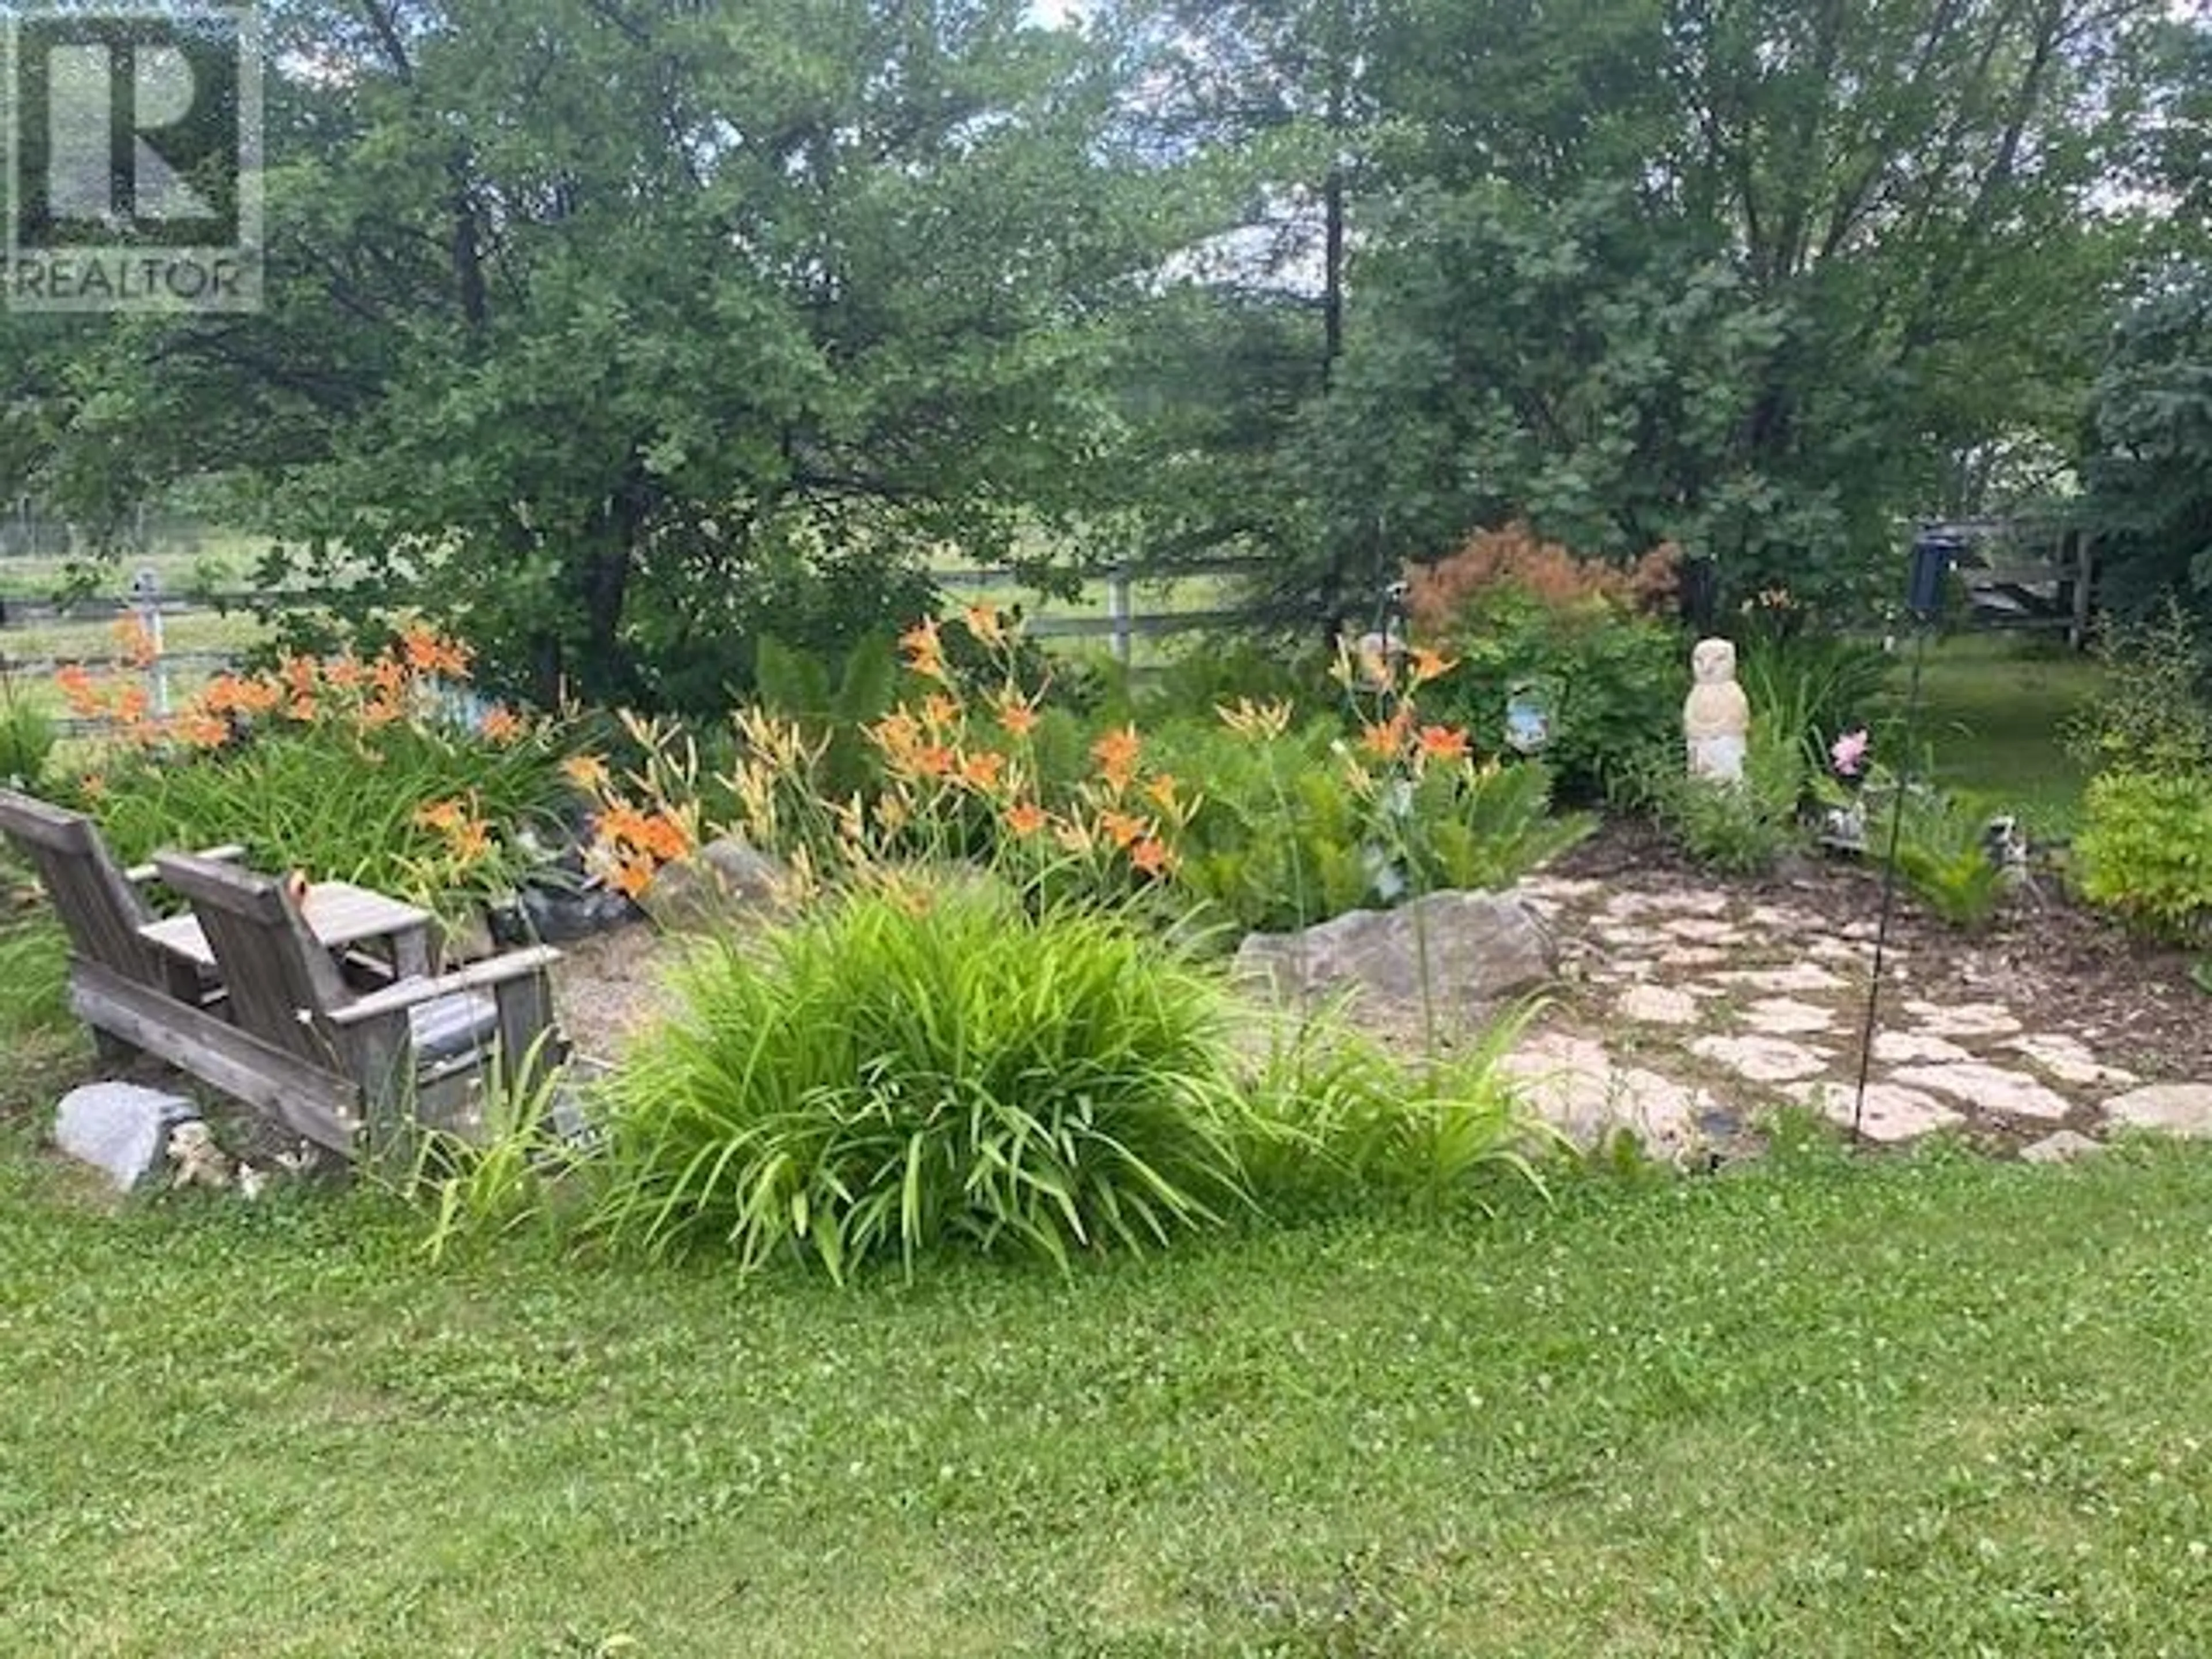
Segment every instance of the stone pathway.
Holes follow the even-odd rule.
[[[1715,887],[1644,891],[1590,880],[1536,876],[1518,890],[1558,934],[1563,989],[1553,1011],[1523,1038],[1506,1062],[1535,1110],[1583,1145],[1620,1128],[1634,1132],[1653,1154],[1688,1161],[1725,1151],[1772,1108],[1794,1103],[1880,1144],[1905,1144],[1941,1130],[1956,1132],[1991,1150],[2045,1163],[2083,1156],[2125,1128],[2212,1137],[2212,1079],[2145,1079],[2098,1053],[2094,1032],[2040,1029],[2030,1012],[1983,994],[1970,1001],[1947,1000],[1916,983],[1911,953],[1893,946],[1887,955],[1868,1085],[1862,1101],[1857,1079],[1875,943],[1871,921],[1836,927],[1809,910],[1742,898]]]

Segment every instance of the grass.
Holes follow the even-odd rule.
[[[2032,836],[2069,836],[2078,825],[2084,770],[2063,751],[2059,737],[2066,720],[2098,693],[2104,671],[2094,659],[2017,636],[1982,634],[1960,635],[1930,643],[1924,672],[1922,736],[1933,746],[1940,782],[1985,801],[1991,810],[2021,813]],[[1895,678],[1901,704],[1909,672],[1909,655],[1901,657]]]
[[[2145,1149],[2057,1172],[1944,1156],[1860,1164],[1820,1154],[1697,1184],[1571,1183],[1553,1208],[1512,1197],[1494,1215],[1349,1217],[1077,1273],[936,1264],[911,1287],[884,1273],[844,1294],[801,1279],[614,1268],[514,1253],[427,1267],[411,1224],[370,1194],[308,1202],[140,1204],[111,1215],[70,1194],[19,1121],[0,1141],[0,1652],[28,1654],[967,1655],[2073,1655],[2192,1650],[2212,1588],[2212,1374],[2202,1313],[2212,1298],[2212,1152]]]

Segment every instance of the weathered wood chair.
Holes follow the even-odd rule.
[[[362,995],[347,985],[328,949],[316,939],[283,882],[199,856],[162,854],[153,860],[162,882],[190,901],[227,989],[228,1020],[190,1020],[173,1032],[160,1029],[163,1011],[131,988],[118,1000],[130,1006],[103,1010],[132,1023],[130,1038],[222,1090],[270,1112],[316,1144],[353,1156],[365,1130],[373,1144],[388,1139],[410,1120],[467,1132],[495,1059],[507,1079],[526,1087],[526,1067],[551,1066],[562,1058],[547,969],[561,953],[547,946],[518,950],[435,978],[410,977]]]
[[[94,823],[86,816],[15,790],[0,788],[0,830],[35,871],[70,940],[73,997],[82,970],[88,965],[195,1004],[206,1000],[213,990],[189,964],[165,956],[141,937],[138,930],[155,919],[141,889],[157,877],[151,865],[125,870],[118,864]],[[88,1020],[103,1055],[112,1056],[118,1045],[116,1036]],[[238,849],[223,847],[202,856],[236,857]]]

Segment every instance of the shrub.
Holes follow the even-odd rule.
[[[2169,600],[2165,608],[2138,622],[2111,625],[2100,643],[2099,654],[2108,672],[2100,695],[2069,725],[2064,736],[2069,753],[2094,771],[2110,769],[2137,773],[2186,774],[2212,767],[2212,704],[2206,697],[2206,654],[2191,619],[2178,603]]]
[[[1899,830],[1897,868],[1911,891],[1936,916],[1956,927],[1979,927],[1992,916],[2004,892],[2005,872],[1990,856],[1984,836],[1988,819],[1944,793],[1916,791],[1907,795]]]
[[[1798,840],[1798,809],[1808,776],[1802,745],[1781,731],[1754,726],[1740,785],[1688,775],[1677,759],[1650,760],[1637,792],[1651,805],[1660,823],[1693,860],[1726,873],[1751,874],[1766,870]]]
[[[1468,610],[1502,589],[1516,590],[1550,611],[1567,611],[1595,605],[1621,611],[1655,611],[1674,594],[1680,550],[1666,544],[1628,567],[1577,556],[1560,544],[1543,542],[1522,522],[1500,528],[1479,532],[1455,553],[1410,573],[1407,613],[1418,629],[1437,635],[1451,633]]]
[[[854,1264],[960,1241],[980,1249],[1033,1251],[1065,1265],[1073,1252],[1165,1243],[1175,1232],[1217,1222],[1242,1199],[1227,1007],[1216,982],[1114,916],[1059,908],[1032,915],[1003,884],[982,878],[931,889],[907,880],[853,891],[750,951],[727,943],[704,953],[681,981],[684,1012],[641,1042],[612,1088],[607,1185],[598,1216],[609,1236],[659,1255],[726,1249],[747,1268],[797,1251],[842,1279]]]
[[[1543,754],[1564,795],[1583,801],[1601,797],[1608,783],[1635,769],[1653,750],[1668,745],[1679,731],[1680,690],[1686,687],[1686,647],[1678,629],[1598,597],[1558,606],[1509,583],[1470,595],[1435,636],[1458,653],[1461,665],[1431,693],[1431,705],[1493,749],[1502,744],[1504,713],[1510,696],[1523,683],[1540,687],[1550,710],[1550,737]]]
[[[1739,654],[1738,678],[1752,708],[1755,726],[1766,726],[1802,745],[1815,771],[1824,765],[1829,743],[1848,730],[1873,726],[1887,703],[1888,655],[1874,645],[1836,636],[1798,634],[1784,639],[1757,634],[1744,642]]]
[[[57,726],[43,709],[17,696],[11,678],[0,683],[0,783],[31,793],[39,793],[57,740]]]
[[[2158,937],[2185,943],[2203,939],[2212,924],[2212,770],[2164,772],[2129,769],[2107,771],[2093,779],[2085,794],[2085,824],[2075,843],[2080,890],[2092,901],[2117,911],[2132,925]]]

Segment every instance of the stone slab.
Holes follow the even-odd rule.
[[[1778,1036],[1707,1036],[1690,1043],[1691,1052],[1753,1082],[1786,1082],[1813,1077],[1826,1068],[1829,1057],[1826,1052]]]
[[[1893,1079],[1899,1083],[1948,1095],[1984,1114],[2054,1121],[2064,1119],[2072,1110],[2071,1103],[2030,1075],[1978,1061],[1907,1066],[1893,1072]]]
[[[1638,985],[1622,996],[1616,1005],[1616,1012],[1624,1019],[1646,1024],[1679,1026],[1694,1024],[1699,1014],[1698,1000],[1686,991],[1660,985]]]
[[[129,1192],[145,1185],[166,1169],[165,1148],[169,1133],[178,1123],[200,1117],[199,1109],[188,1098],[136,1085],[101,1081],[72,1090],[58,1103],[54,1139],[63,1152],[101,1170],[120,1191]]]
[[[1947,1039],[1921,1032],[1885,1030],[1876,1033],[1873,1048],[1874,1059],[1887,1065],[1964,1063],[1974,1060],[1974,1053]]]
[[[1824,1034],[1833,1031],[1837,1017],[1827,1008],[1785,998],[1773,998],[1753,1002],[1740,1011],[1741,1020],[1750,1030],[1765,1035],[1785,1036]]]
[[[2194,1138],[2212,1137],[2212,1085],[2198,1083],[2148,1085],[2105,1102],[2103,1110],[2115,1123]]]
[[[1811,962],[1802,962],[1782,968],[1735,970],[1714,975],[1720,981],[1755,992],[1771,994],[1796,994],[1844,989],[1846,982],[1834,973]]]
[[[2102,1144],[2074,1130],[2060,1130],[2033,1143],[2022,1150],[2021,1157],[2026,1162],[2047,1164],[2069,1162],[2100,1152],[2104,1150]]]
[[[2023,1029],[2018,1018],[2003,1005],[1993,1003],[1937,1004],[1923,1000],[1909,1000],[1902,1005],[1904,1012],[1928,1034],[1945,1037],[2000,1037],[2018,1035]]]
[[[2005,1045],[2061,1081],[2079,1085],[2110,1085],[2124,1087],[2138,1083],[2136,1075],[2122,1068],[2106,1065],[2080,1040],[2061,1033],[2029,1034],[2010,1040]]]
[[[1964,1122],[1963,1115],[1921,1091],[1892,1083],[1869,1082],[1858,1125],[1864,1138],[1884,1144],[1901,1144]],[[1830,1080],[1791,1084],[1784,1091],[1843,1128],[1849,1129],[1859,1108],[1856,1085]]]

